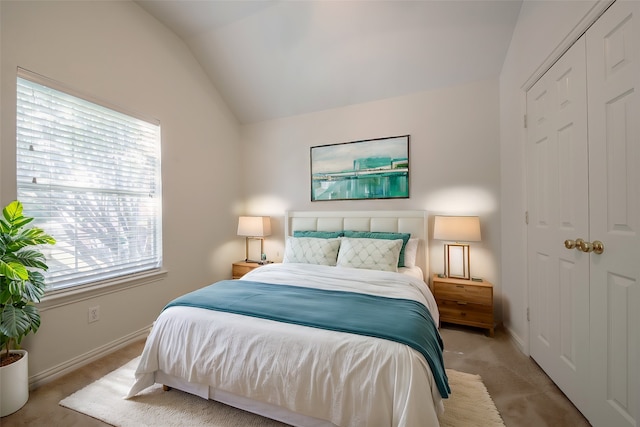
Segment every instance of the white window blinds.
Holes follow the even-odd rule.
[[[161,264],[162,250],[160,143],[160,128],[158,124],[136,118],[72,95],[49,81],[20,70],[17,81],[17,194],[25,209],[25,215],[35,217],[34,223],[58,240],[55,246],[42,248],[48,259],[49,270],[45,274],[48,290],[85,284],[159,268]]]

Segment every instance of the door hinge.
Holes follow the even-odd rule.
[[[523,117],[523,123],[525,130],[527,127],[527,117],[526,113]]]
[[[528,225],[529,223],[529,215],[528,211],[525,211],[525,224]]]
[[[527,306],[526,312],[526,316],[528,323],[530,320],[530,310]]]

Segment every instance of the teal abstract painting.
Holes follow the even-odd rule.
[[[409,135],[399,136],[311,147],[311,201],[371,199],[409,198]]]

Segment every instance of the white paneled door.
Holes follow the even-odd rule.
[[[639,426],[638,407],[638,392],[640,373],[638,363],[638,350],[640,330],[640,68],[640,1],[618,1],[590,28],[587,34],[588,115],[589,151],[589,187],[590,239],[602,241],[605,249],[601,256],[591,254],[590,275],[590,328],[591,350],[590,357],[593,404],[590,420],[596,426]]]
[[[585,41],[582,37],[571,48],[527,93],[528,140],[527,154],[528,162],[528,202],[529,210],[528,255],[531,355],[576,405],[586,404],[585,387],[588,375],[589,293],[589,254],[565,248],[564,241],[588,238],[589,221],[586,66],[585,53]]]
[[[530,215],[528,230],[528,265],[531,355],[583,413],[594,426],[639,427],[640,375],[640,149],[640,2],[617,0],[572,47],[527,93],[527,112],[529,119],[527,146],[528,207]]]

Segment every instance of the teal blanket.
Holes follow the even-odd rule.
[[[317,289],[286,285],[279,285],[243,280],[224,280],[179,297],[168,304],[165,309],[174,306],[185,306],[202,308],[250,316],[306,326],[386,339],[408,345],[423,354],[430,366],[441,396],[446,399],[450,392],[442,355],[443,343],[428,309],[422,304],[413,300],[390,298],[349,292]]]

